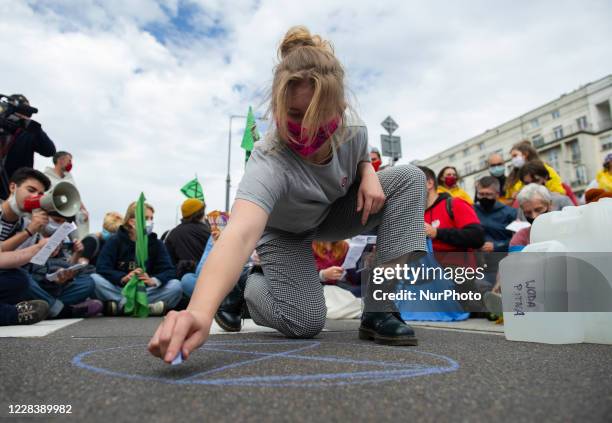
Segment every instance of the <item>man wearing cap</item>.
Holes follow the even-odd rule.
[[[201,257],[211,232],[210,226],[205,219],[205,203],[197,199],[189,198],[183,202],[181,207],[182,217],[181,223],[169,232],[165,239],[165,243],[174,264],[177,270],[177,276],[180,278],[186,273],[194,272],[195,268]]]
[[[5,200],[9,195],[8,182],[15,171],[22,167],[34,168],[34,152],[46,157],[52,157],[56,152],[56,148],[53,142],[42,129],[41,124],[33,120],[28,116],[17,114],[15,115],[23,122],[22,127],[17,130],[14,134],[8,135],[0,134],[0,199]],[[28,101],[22,94],[15,94],[10,96],[11,100],[30,105]]]

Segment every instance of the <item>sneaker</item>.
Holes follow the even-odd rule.
[[[93,317],[98,315],[102,313],[104,307],[102,302],[98,300],[93,299],[89,299],[80,303],[70,306],[71,310],[72,317],[79,318],[89,317]]]
[[[18,324],[23,325],[28,325],[37,323],[43,320],[47,317],[49,311],[49,307],[46,301],[38,300],[32,300],[30,301],[26,301],[16,304]]]
[[[148,305],[149,312],[149,316],[161,316],[164,314],[165,308],[165,304],[163,301],[159,301]]]

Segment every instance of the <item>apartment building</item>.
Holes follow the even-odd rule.
[[[542,159],[558,171],[565,182],[571,185],[576,194],[581,194],[600,169],[605,155],[612,152],[612,74],[592,82],[511,120],[423,160],[415,160],[414,164],[431,167],[436,173],[446,165],[454,165],[462,178],[460,185],[473,196],[475,181],[488,174],[486,161],[490,153],[497,152],[505,158],[509,173],[511,167],[509,154],[511,146],[521,140],[527,139],[531,140]]]

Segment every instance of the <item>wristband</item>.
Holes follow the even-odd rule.
[[[25,231],[29,236],[30,237],[34,236],[34,235],[26,226],[24,229]]]

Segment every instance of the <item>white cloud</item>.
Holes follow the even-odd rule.
[[[590,81],[610,73],[612,58],[608,53],[612,30],[608,24],[612,8],[606,1],[582,3],[538,2],[491,3],[482,1],[458,2],[346,2],[317,0],[299,4],[276,1],[248,2],[204,1],[186,3],[182,1],[33,1],[25,3],[0,0],[0,93],[23,92],[40,111],[37,118],[60,149],[71,151],[76,159],[74,173],[97,228],[105,210],[122,211],[142,190],[155,206],[158,230],[173,226],[177,207],[183,199],[178,189],[197,173],[203,185],[210,209],[224,207],[229,114],[245,114],[249,105],[260,106],[271,79],[278,41],[291,25],[303,24],[331,39],[347,71],[349,85],[357,98],[360,113],[368,125],[372,144],[379,144],[380,122],[390,113],[400,125],[397,133],[403,138],[404,161],[421,158],[466,139]],[[242,174],[241,121],[233,120],[232,183],[234,190]],[[51,162],[38,156],[36,164],[40,169]]]

